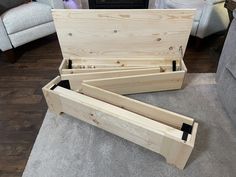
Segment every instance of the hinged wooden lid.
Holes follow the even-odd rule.
[[[184,53],[192,26],[192,23],[195,10],[191,9],[168,9],[162,10],[158,9],[122,10],[67,10],[53,10],[53,15],[56,28],[63,56],[66,59],[74,59],[83,57],[96,58],[128,58],[159,57],[179,59],[181,54],[179,50],[182,45],[182,54]]]

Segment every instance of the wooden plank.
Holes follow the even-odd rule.
[[[62,108],[61,112],[67,113],[70,114],[67,112],[75,112],[75,114],[81,114],[76,112],[83,112],[81,113],[85,112],[81,110],[77,107],[83,107],[87,106],[102,113],[115,117],[117,118],[115,119],[121,119],[126,122],[126,121],[144,128],[150,129],[156,132],[161,132],[169,135],[174,138],[180,140],[178,141],[182,141],[182,137],[183,133],[182,131],[166,125],[162,124],[158,122],[145,117],[126,110],[110,104],[93,98],[64,88],[59,86],[58,86],[52,91],[59,96],[62,104]],[[69,102],[73,102],[74,104],[75,105],[70,108],[66,103]],[[91,115],[86,113],[84,116],[87,117],[86,115],[91,116]],[[94,121],[92,121],[96,124],[99,124]],[[84,119],[77,116],[80,119]],[[190,140],[190,136],[188,140]],[[114,124],[116,124],[115,121]],[[94,115],[95,117],[95,112]],[[113,125],[108,125],[111,126]]]
[[[77,58],[81,57],[96,58],[111,58],[116,57],[123,58],[136,57],[141,58],[146,57],[175,58],[179,58],[179,48],[182,46],[184,54],[191,29],[195,10],[191,9],[144,9],[122,10],[100,10],[83,10],[53,9],[52,12],[59,40],[63,55],[63,58]]]
[[[128,68],[144,67],[146,68],[149,67],[149,68],[152,67],[158,67],[161,65],[148,65],[142,66],[138,64],[136,65],[130,66],[132,65],[126,66],[124,66],[120,64],[96,64],[92,63],[91,65],[79,64],[75,64],[72,66],[74,70],[75,69],[92,69],[107,68],[118,68],[116,67],[121,68],[125,67]]]
[[[82,58],[80,59],[72,59],[72,69],[68,69],[68,60],[64,59],[63,60],[59,68],[60,75],[67,74],[82,73],[111,71],[116,70],[124,70],[139,69],[143,69],[161,67],[162,72],[163,71],[172,71],[172,60],[166,60],[160,61],[160,59],[150,59],[150,58],[146,61],[143,59],[135,58],[123,59],[125,58],[119,59],[115,58],[101,59],[87,58],[89,59]],[[178,71],[181,67],[181,63],[177,61],[177,66],[176,64]]]
[[[62,69],[61,73],[64,74],[72,74],[85,73],[100,72],[121,70],[127,70],[140,69],[155,68],[157,67],[152,66],[150,67],[112,67],[106,68],[108,67],[104,68],[96,68],[82,69],[84,68],[80,69]],[[168,69],[172,66],[165,66],[161,68],[166,68],[166,70],[170,70]]]
[[[70,81],[70,85],[72,90],[77,90],[81,88],[81,84],[83,81],[84,80],[98,79],[103,78],[103,79],[108,78],[121,77],[126,76],[130,76],[148,74],[160,73],[160,68],[154,68],[152,69],[140,69],[128,70],[124,70],[101,72],[84,73],[76,74],[63,74],[61,77],[62,80],[68,80]]]
[[[151,58],[146,58],[148,57],[142,58],[119,58],[115,57],[117,58],[86,58],[72,59],[73,63],[72,64],[73,68],[78,68],[81,66],[96,66],[96,65],[100,66],[104,65],[109,66],[116,66],[120,67],[129,66],[137,66],[141,67],[148,66],[155,66],[167,65],[171,65],[173,60],[175,60],[172,58],[167,59],[165,58],[157,58],[159,57]],[[176,61],[177,59],[176,65],[179,66],[180,64],[177,58]]]
[[[168,163],[176,165],[178,168],[183,169],[186,163],[193,147],[191,143],[193,142],[192,137],[193,136],[189,135],[187,141],[183,141],[182,138],[183,132],[179,130],[142,116],[110,104],[67,89],[57,86],[53,91],[46,94],[46,99],[51,99],[49,95],[53,93],[58,96],[59,100],[54,100],[53,104],[61,104],[61,108],[60,112],[63,112],[73,116],[81,120],[105,130],[128,140],[153,151],[161,154],[166,158]],[[190,153],[182,154],[182,152],[190,152]],[[47,92],[49,88],[45,88],[46,93]],[[186,158],[179,158],[183,156]]]
[[[84,94],[92,97],[106,102],[120,107],[151,119],[162,123],[176,128],[180,130],[184,122],[185,123],[192,126],[194,121],[192,118],[181,115],[152,105],[144,103],[140,101],[129,98],[118,94],[114,93],[95,87],[83,83],[81,88],[79,91]]]
[[[185,71],[177,71],[175,72],[170,72],[151,74],[142,75],[130,76],[111,78],[102,79],[88,80],[84,80],[83,82],[89,85],[101,88],[105,90],[106,90],[120,94],[130,94],[139,93],[150,92],[167,90],[171,90],[180,89],[182,86],[183,80],[185,73]]]
[[[124,70],[117,70],[105,71],[94,72],[82,73],[68,74],[64,74],[61,76],[62,80],[72,79],[79,80],[88,80],[95,79],[106,78],[119,77],[133,75],[139,75],[155,73],[160,73],[160,68],[158,67],[154,68],[155,67],[151,68],[138,69]]]

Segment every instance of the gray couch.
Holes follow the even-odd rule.
[[[233,121],[236,126],[236,10],[234,10],[234,20],[233,20],[229,29],[225,43],[222,52],[220,59],[216,76],[217,85],[217,89],[219,97],[225,109],[229,116]]]
[[[0,21],[0,50],[4,52],[22,45],[45,36],[49,35],[55,32],[55,28],[53,22],[51,11],[52,8],[64,8],[63,0],[36,0],[36,2],[30,2],[25,4],[26,0],[16,0],[12,1],[6,0],[0,0],[0,14],[1,12]]]

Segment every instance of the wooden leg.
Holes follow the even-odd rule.
[[[9,50],[3,52],[3,53],[5,57],[9,62],[14,63],[17,61],[18,57],[17,53],[16,53],[15,49],[11,49]]]
[[[58,84],[60,81],[60,77],[57,77],[54,79],[42,89],[43,91],[43,93],[45,97],[46,99],[47,97],[46,101],[48,105],[49,110],[53,112],[58,115],[60,115],[62,112],[62,107],[60,99],[60,96],[56,94],[49,89],[54,85]]]

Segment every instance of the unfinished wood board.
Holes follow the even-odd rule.
[[[71,69],[69,69],[68,65],[68,60],[64,59],[63,60],[59,68],[59,73],[62,75],[72,74],[87,73],[98,72],[115,71],[120,71],[141,69],[153,69],[157,68],[157,67],[153,65],[145,66],[133,66],[111,67],[98,67],[100,68],[88,67],[75,68],[74,69],[73,64]],[[163,71],[170,71],[172,68],[172,66],[170,65],[166,65],[161,67]],[[73,63],[80,63],[76,61],[78,60],[73,60]],[[160,68],[159,64],[158,67],[159,68]]]
[[[89,85],[83,83],[80,92],[84,94],[92,97],[106,102],[117,106],[135,113],[142,115],[151,119],[162,123],[176,128],[181,129],[184,123],[192,126],[194,122],[194,120],[193,119],[176,113],[148,104],[127,97],[114,93]]]
[[[93,66],[100,65],[100,66],[104,65],[108,66],[110,65],[112,66],[123,67],[127,66],[126,67],[130,66],[135,67],[141,67],[148,66],[146,67],[153,66],[172,65],[173,58],[165,59],[167,58],[150,58],[144,57],[146,58],[104,58],[106,59],[100,58],[88,58],[74,59],[70,59],[73,60],[72,67],[73,68],[78,68],[81,66]],[[176,65],[179,66],[179,60],[177,60]]]
[[[81,83],[85,80],[90,80],[99,79],[103,78],[103,79],[107,78],[111,78],[127,76],[131,76],[149,74],[153,74],[158,73],[160,72],[160,68],[154,68],[152,69],[142,69],[124,70],[120,70],[101,72],[82,73],[78,74],[64,74],[61,76],[62,80],[69,80],[70,82],[70,86],[72,90],[79,90],[81,87]]]
[[[148,74],[142,75],[130,76],[111,78],[100,79],[88,80],[84,80],[83,82],[89,85],[101,88],[105,90],[106,90],[120,94],[128,94],[141,93],[159,91],[180,89],[182,86],[183,80],[185,73],[185,71],[178,71],[174,72],[168,72],[162,73]]]
[[[85,73],[73,74],[64,74],[60,77],[62,77],[62,80],[76,80],[80,81],[87,80],[96,79],[107,78],[120,77],[127,76],[138,75],[149,74],[158,73],[160,72],[160,68],[154,68],[148,69],[144,68],[146,69],[142,69],[124,70],[116,70],[112,71],[98,72]]]
[[[123,70],[121,71],[129,70],[144,69],[148,69],[148,68],[152,69],[153,68],[157,68],[152,66],[153,67],[115,67],[103,68],[99,68],[93,69],[95,68],[83,69],[65,69],[59,70],[59,73],[62,75],[72,74],[87,73],[99,72],[114,71],[119,71]],[[169,71],[171,67],[172,66],[168,66],[162,69],[166,70],[164,71]]]
[[[79,10],[53,9],[52,12],[63,56],[66,59],[83,57],[94,58],[123,58],[146,57],[173,58],[173,60],[179,59],[179,48],[182,47],[184,53],[192,26],[192,23],[195,10],[189,9],[172,9],[168,10],[152,9],[116,10]]]

